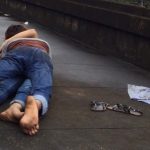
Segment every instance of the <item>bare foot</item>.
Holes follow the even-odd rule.
[[[25,110],[24,116],[22,117],[20,121],[20,125],[23,130],[23,132],[29,135],[34,135],[38,132],[39,126],[39,115],[38,117],[39,110],[41,106],[38,103],[34,98],[33,96],[28,96],[27,98]]]
[[[19,121],[23,115],[24,113],[25,112],[21,112],[22,106],[18,103],[12,103],[14,104],[10,105],[10,107],[1,113],[0,114],[0,119],[6,121],[15,122],[15,123],[19,122]]]

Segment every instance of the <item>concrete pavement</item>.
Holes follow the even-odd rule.
[[[35,28],[40,32],[40,37],[48,41],[51,45],[54,65],[54,81],[52,102],[49,110],[45,118],[41,120],[39,133],[35,136],[31,137],[24,135],[18,125],[1,121],[0,122],[0,150],[69,150],[150,150],[150,129],[150,106],[146,104],[133,101],[130,100],[127,91],[127,83],[146,86],[150,87],[150,72],[147,71],[130,64],[109,56],[104,56],[91,53],[92,49],[79,44],[76,42],[59,34],[47,29],[42,26],[32,23],[29,25]],[[137,117],[121,113],[111,111],[99,112],[91,112],[89,105],[91,100],[98,100],[107,102],[111,104],[121,103],[129,105],[141,110],[145,114],[141,117]],[[2,43],[4,32],[9,25],[15,23],[20,23],[21,21],[8,17],[1,16],[0,17],[0,40]],[[0,108],[1,111],[7,106],[5,105]]]

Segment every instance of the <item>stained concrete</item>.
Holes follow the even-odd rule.
[[[150,133],[149,126],[150,128],[150,106],[146,104],[137,102],[130,100],[127,91],[127,84],[131,84],[142,85],[150,87],[150,72],[137,67],[133,65],[114,58],[109,56],[99,55],[90,52],[91,50],[69,39],[64,38],[62,35],[54,32],[36,24],[30,22],[30,26],[36,28],[39,32],[41,37],[49,42],[51,46],[53,56],[54,70],[54,80],[52,101],[48,113],[40,122],[40,129],[38,134],[32,137],[23,134],[18,124],[14,124],[6,122],[0,121],[0,149],[5,150],[74,150],[150,150],[150,145],[149,141]],[[104,101],[111,104],[121,103],[133,106],[141,110],[145,114],[141,117],[137,117],[121,113],[111,111],[99,112],[91,112],[89,105],[91,100],[95,100]],[[13,23],[20,23],[21,21],[8,17],[0,16],[0,41],[2,42],[3,35],[6,27]],[[3,105],[0,109],[1,111],[8,105]]]

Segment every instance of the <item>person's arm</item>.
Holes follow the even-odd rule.
[[[38,36],[38,34],[36,30],[34,29],[28,29],[28,30],[20,32],[21,33],[18,33],[10,38],[4,41],[0,47],[0,53],[2,49],[5,44],[10,41],[18,38],[37,38]]]
[[[38,34],[36,30],[34,29],[28,29],[28,30],[21,32],[15,35],[8,39],[6,40],[9,41],[10,41],[17,38],[37,38],[38,36]]]

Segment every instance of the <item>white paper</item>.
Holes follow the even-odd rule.
[[[150,88],[142,86],[139,86],[128,84],[128,93],[131,99],[144,102],[150,104]]]

